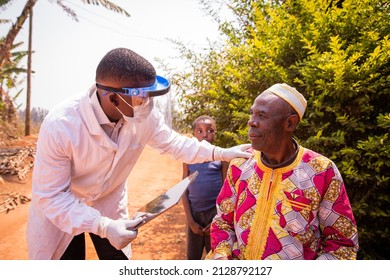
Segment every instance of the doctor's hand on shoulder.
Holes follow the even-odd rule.
[[[230,148],[223,148],[216,146],[215,147],[213,151],[213,160],[217,160],[226,161],[228,162],[235,158],[250,158],[251,156],[251,149],[252,145],[250,144],[242,144],[240,145],[234,146]]]

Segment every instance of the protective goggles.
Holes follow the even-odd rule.
[[[170,82],[166,79],[165,78],[160,76],[156,76],[156,81],[152,86],[139,88],[126,88],[128,87],[120,88],[115,88],[109,87],[96,83],[96,87],[99,89],[106,90],[104,91],[122,94],[130,96],[146,98],[147,97],[151,97],[163,95],[167,93],[170,89]]]

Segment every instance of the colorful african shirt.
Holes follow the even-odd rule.
[[[335,164],[328,158],[300,146],[295,161],[286,167],[272,169],[264,165],[261,161],[261,153],[256,151],[250,159],[236,159],[231,161],[226,179],[217,200],[217,206],[218,212],[212,223],[211,232],[211,238],[213,254],[217,253],[233,259],[280,259],[284,260],[321,259],[356,259],[358,248],[358,235],[357,228],[343,180]]]

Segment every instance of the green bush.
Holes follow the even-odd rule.
[[[343,175],[358,226],[360,248],[358,259],[390,259],[389,209],[390,149],[389,141],[390,115],[390,40],[390,5],[388,1],[372,0],[353,0],[337,1],[337,5],[333,6],[333,1],[308,0],[264,1],[227,1],[236,16],[235,22],[221,22],[221,30],[227,39],[223,46],[213,44],[208,52],[201,54],[182,49],[190,67],[188,72],[176,74],[173,78],[181,94],[182,114],[186,124],[200,114],[210,114],[216,118],[219,132],[217,143],[224,146],[248,142],[247,131],[248,111],[255,97],[274,83],[285,82],[297,88],[308,99],[308,106],[303,120],[299,126],[296,135],[301,144],[327,156],[335,162]]]

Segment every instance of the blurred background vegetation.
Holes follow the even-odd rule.
[[[182,71],[166,66],[177,98],[174,110],[173,127],[182,132],[190,132],[189,125],[199,115],[208,114],[216,119],[218,129],[217,144],[224,147],[247,142],[247,122],[249,118],[249,109],[257,95],[275,83],[286,83],[297,88],[309,100],[305,115],[296,132],[296,137],[300,144],[325,155],[334,161],[343,175],[358,227],[360,248],[358,259],[390,259],[390,234],[389,230],[390,202],[389,182],[390,178],[390,145],[389,141],[390,115],[390,3],[386,0],[256,0],[199,0],[205,11],[219,23],[223,41],[213,42],[201,52],[195,52],[181,42],[175,42],[188,67]],[[20,74],[27,71],[19,66],[20,59],[28,52],[13,52],[14,43],[7,53],[10,58],[0,65],[0,125],[3,137],[6,130],[16,129],[20,123],[23,127],[23,112],[18,112],[13,103],[16,97],[7,95],[7,89],[20,80]],[[38,132],[40,121],[47,111],[37,108],[35,112]],[[228,19],[220,17],[220,10],[228,8],[232,16]],[[0,40],[0,58],[5,56],[5,37]]]
[[[308,99],[308,106],[303,120],[299,126],[295,136],[301,144],[334,160],[343,175],[358,227],[360,248],[358,259],[390,259],[390,234],[389,230],[390,200],[389,184],[390,174],[390,147],[389,143],[390,113],[390,2],[378,0],[347,0],[343,1],[309,0],[273,1],[225,0],[221,1],[203,1],[208,11],[220,24],[220,29],[227,41],[211,44],[207,53],[195,53],[182,44],[178,43],[182,56],[188,59],[188,69],[179,73],[172,72],[173,79],[179,90],[181,112],[174,120],[186,120],[175,125],[189,124],[199,114],[208,114],[216,118],[218,130],[217,140],[219,145],[226,146],[248,142],[247,125],[249,109],[257,95],[275,83],[286,83],[297,88]],[[218,17],[221,6],[228,4],[235,20],[225,22]]]

